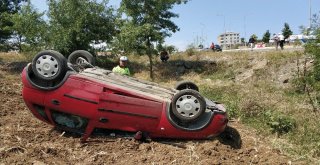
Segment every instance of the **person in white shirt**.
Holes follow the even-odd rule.
[[[284,44],[285,40],[283,35],[280,33],[278,34],[280,45],[281,50],[285,49],[284,48]]]

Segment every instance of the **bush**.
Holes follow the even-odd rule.
[[[273,115],[271,116],[270,116],[268,124],[270,126],[273,133],[284,134],[291,132],[295,127],[296,129],[296,121],[292,118],[289,117],[285,115],[279,115],[277,116]]]
[[[195,53],[194,48],[188,48],[186,51],[187,55],[189,56],[193,56]]]
[[[191,56],[195,55],[195,46],[191,44],[190,46],[189,44],[186,50],[186,54],[189,56]]]

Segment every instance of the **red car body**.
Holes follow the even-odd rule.
[[[191,123],[175,122],[170,110],[172,97],[179,91],[174,89],[162,87],[157,84],[143,81],[130,77],[119,75],[107,70],[96,68],[89,68],[80,73],[71,71],[63,78],[63,81],[58,83],[48,90],[41,87],[32,72],[31,63],[22,71],[22,76],[23,88],[22,92],[23,98],[27,106],[35,117],[42,121],[64,130],[78,132],[83,134],[82,141],[85,141],[92,133],[95,128],[100,128],[133,132],[142,132],[147,133],[148,137],[153,138],[199,139],[205,139],[220,134],[225,128],[228,121],[226,111],[222,105],[206,99],[207,106],[209,105],[216,107],[212,109],[207,109],[200,119]]]

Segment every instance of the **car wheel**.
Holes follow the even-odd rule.
[[[181,81],[177,83],[175,87],[175,89],[179,90],[190,89],[197,91],[199,91],[199,89],[197,85],[190,81]]]
[[[68,63],[69,62],[72,64],[76,65],[80,65],[87,62],[92,65],[94,65],[95,61],[93,55],[87,51],[83,50],[77,50],[73,52],[69,55],[68,59]]]
[[[55,80],[65,75],[67,71],[67,63],[66,59],[63,55],[58,52],[51,50],[40,51],[33,59],[32,62],[32,69],[35,76],[43,80]]]
[[[171,109],[174,115],[175,116],[182,121],[187,122],[195,121],[196,120],[204,113],[206,108],[206,104],[205,100],[197,91],[189,89],[184,89],[186,90],[182,90],[175,95],[174,96],[172,100],[172,105]]]

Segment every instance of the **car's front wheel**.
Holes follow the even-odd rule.
[[[33,59],[32,62],[32,70],[36,77],[37,77],[43,80],[54,80],[58,79],[62,77],[66,74],[67,70],[67,61],[65,57],[61,54],[58,52],[51,50],[40,51]]]
[[[171,109],[174,115],[179,119],[184,122],[191,122],[196,120],[204,113],[206,108],[206,104],[205,100],[197,91],[190,89],[184,89],[179,92],[175,95],[174,96],[172,100],[172,105]]]

